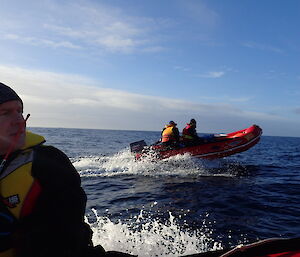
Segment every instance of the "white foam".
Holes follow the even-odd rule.
[[[135,160],[134,156],[130,153],[129,149],[125,149],[112,156],[92,156],[80,157],[72,160],[73,164],[82,177],[97,176],[108,176],[131,175],[156,176],[164,175],[173,176],[233,176],[228,172],[223,172],[215,174],[209,173],[209,169],[216,168],[222,166],[222,161],[218,160],[211,161],[194,158],[187,154],[174,156],[161,160],[154,160],[146,157],[139,161]]]
[[[130,253],[130,254],[142,256],[175,256],[199,253],[211,250],[221,249],[221,244],[213,241],[210,236],[212,231],[211,231],[203,224],[203,228],[200,230],[190,232],[183,229],[177,223],[173,215],[169,212],[169,219],[164,223],[162,223],[158,220],[151,220],[141,211],[139,215],[130,220],[125,223],[120,220],[117,222],[112,222],[108,217],[99,217],[96,210],[92,210],[95,216],[94,221],[90,222],[86,219],[93,231],[93,239],[94,245],[102,245],[106,251],[111,251],[111,250]]]

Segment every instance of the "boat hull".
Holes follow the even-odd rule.
[[[182,155],[187,153],[197,158],[211,159],[215,159],[224,157],[228,156],[245,151],[252,147],[259,142],[260,138],[262,134],[262,129],[256,125],[252,125],[251,127],[241,130],[224,135],[225,134],[217,134],[211,139],[207,140],[204,138],[203,142],[197,145],[191,146],[171,148],[160,145],[154,145],[149,147],[145,147],[141,152],[136,153],[136,159],[140,159],[145,156],[150,152],[155,153],[155,158],[162,159],[168,158],[175,155]]]

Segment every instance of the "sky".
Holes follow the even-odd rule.
[[[12,87],[24,99],[24,114],[30,113],[29,127],[51,127],[159,131],[172,119],[177,123],[180,131],[191,118],[197,119],[197,132],[202,133],[227,133],[246,128],[254,124],[260,125],[265,136],[300,136],[300,0],[225,0],[83,0],[0,0],[0,81]]]

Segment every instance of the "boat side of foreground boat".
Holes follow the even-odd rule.
[[[183,257],[300,257],[300,238],[270,238],[268,239],[262,240],[255,242],[251,244],[243,245],[239,245],[232,249],[227,249],[214,251],[182,256]]]

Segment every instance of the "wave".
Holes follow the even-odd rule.
[[[141,211],[139,215],[134,217],[126,222],[119,220],[116,222],[111,221],[108,217],[103,217],[99,216],[96,210],[92,208],[93,216],[95,217],[86,217],[86,221],[90,226],[93,231],[93,241],[94,245],[102,245],[106,251],[116,251],[125,252],[130,254],[148,257],[153,256],[175,256],[193,254],[213,250],[222,249],[221,243],[214,241],[210,236],[212,231],[203,224],[203,228],[199,230],[189,231],[185,230],[178,224],[173,215],[169,211],[169,219],[164,223],[156,219],[154,220],[149,219],[145,212]]]

